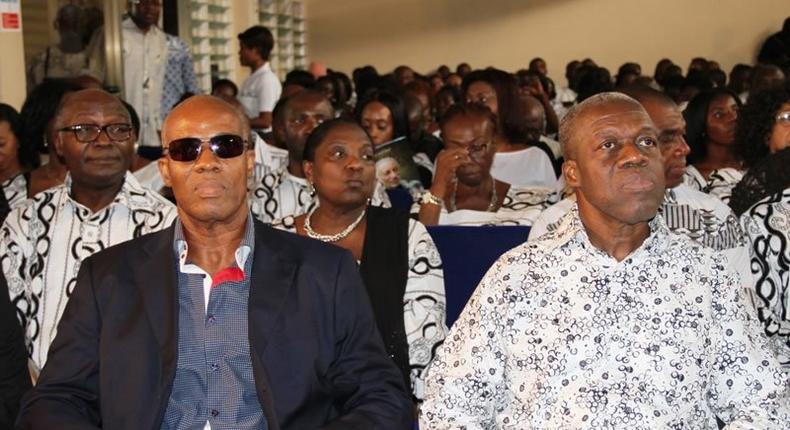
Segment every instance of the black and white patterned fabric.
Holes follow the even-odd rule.
[[[127,172],[124,184],[112,204],[95,213],[70,197],[71,180],[68,175],[64,184],[48,189],[11,211],[0,231],[0,254],[2,269],[8,283],[10,296],[16,307],[27,337],[29,352],[34,363],[39,369],[45,364],[48,349],[56,334],[57,324],[76,283],[76,278],[81,262],[91,255],[113,245],[169,227],[177,215],[176,208],[162,196],[148,189],[141,187],[132,174]]]
[[[682,181],[687,185],[692,188],[714,196],[724,202],[725,204],[729,202],[732,190],[743,177],[744,172],[733,168],[723,168],[712,171],[707,180],[693,165],[688,165]]]
[[[306,213],[319,203],[311,192],[307,179],[296,177],[288,172],[286,165],[277,170],[265,173],[263,177],[249,193],[249,201],[252,214],[264,223],[271,223],[275,220],[291,216],[295,217]],[[385,190],[377,180],[371,201],[371,205],[389,208],[391,204]]]
[[[683,183],[666,191],[664,200],[658,211],[671,232],[685,236],[694,241],[715,250],[720,251],[726,256],[729,266],[737,270],[745,288],[751,289],[753,284],[750,267],[750,255],[745,234],[738,219],[727,205],[717,198],[692,188]],[[530,229],[530,240],[536,239],[547,232],[556,230],[561,223],[562,217],[572,208],[576,201],[573,195],[544,210]]]
[[[756,319],[752,318],[735,272],[725,267],[721,255],[684,237],[670,233],[660,216],[650,222],[651,234],[638,249],[619,262],[591,244],[574,205],[558,229],[505,253],[485,275],[427,372],[425,402],[422,408],[422,428],[441,429],[664,429],[717,429],[716,416],[736,428],[785,429],[790,421],[786,375],[778,364]]]
[[[24,174],[19,174],[5,181],[1,185],[7,201],[11,209],[14,209],[22,204],[27,198],[27,181]]]
[[[765,333],[771,341],[783,366],[790,369],[790,316],[788,312],[790,304],[790,188],[765,198],[754,205],[740,217],[749,239],[752,251],[751,268],[755,282],[754,299],[759,318],[763,325]]]
[[[447,334],[446,319],[446,302],[443,270],[440,255],[433,240],[424,225],[414,220],[409,220],[408,253],[408,263],[409,271],[403,301],[404,326],[409,350],[409,363],[411,370],[411,379],[414,397],[422,399],[424,390],[423,371],[433,358],[437,348],[444,340]],[[288,217],[273,222],[272,227],[295,233],[294,217]]]
[[[514,226],[518,225],[531,226],[543,211],[557,201],[558,195],[556,191],[552,189],[539,187],[519,187],[511,186],[504,197],[500,208],[495,212],[461,209],[450,212],[443,206],[441,210],[438,225],[477,226]],[[421,203],[417,202],[412,207],[410,211],[414,217],[418,216]]]

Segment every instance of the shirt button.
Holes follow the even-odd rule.
[[[209,323],[213,323],[212,324],[216,322],[216,319],[214,315],[213,314],[209,314],[207,319]]]
[[[211,371],[217,371],[219,368],[218,364],[214,363],[211,363],[210,366]]]
[[[212,409],[211,412],[210,411],[212,417],[217,417],[219,415],[219,411],[215,409]]]

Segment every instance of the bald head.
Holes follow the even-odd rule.
[[[575,159],[576,155],[577,131],[583,128],[590,117],[609,107],[621,106],[631,108],[647,113],[639,102],[630,96],[617,92],[603,92],[595,95],[572,107],[563,118],[559,127],[559,137],[563,153],[566,159]]]
[[[250,127],[247,117],[237,108],[218,97],[206,95],[197,95],[187,99],[175,107],[166,118],[162,126],[162,140],[164,148],[173,139],[173,135],[176,130],[188,127],[193,130],[198,130],[205,135],[213,135],[231,132],[247,139],[251,138]]]
[[[126,118],[126,122],[130,121],[129,113],[119,99],[103,90],[91,88],[68,93],[62,98],[56,111],[54,124],[57,129],[72,125],[73,119],[75,115],[80,115],[86,112],[103,112],[115,114],[122,116]]]

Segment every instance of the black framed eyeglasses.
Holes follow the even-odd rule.
[[[206,139],[202,139],[195,137],[188,137],[174,140],[170,142],[164,152],[174,161],[183,161],[187,162],[197,160],[203,148],[203,142],[207,142],[210,149],[217,157],[224,159],[233,158],[243,154],[247,143],[243,138],[237,135],[229,134],[222,134]]]
[[[115,141],[125,141],[131,139],[133,128],[130,124],[122,123],[115,123],[102,126],[94,124],[79,124],[59,129],[58,132],[72,132],[78,142],[85,143],[91,143],[97,140],[102,132],[105,132],[110,140]]]

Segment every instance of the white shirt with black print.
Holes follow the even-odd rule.
[[[409,350],[410,373],[414,396],[419,400],[423,399],[424,387],[423,372],[433,358],[436,350],[442,343],[447,335],[446,318],[446,301],[442,262],[437,248],[432,238],[423,224],[410,218],[408,230],[408,265],[409,269],[403,301],[404,326]],[[295,217],[289,216],[274,222],[272,227],[296,233]]]
[[[318,204],[318,200],[312,192],[306,179],[297,177],[288,172],[286,165],[275,171],[265,173],[263,177],[250,192],[249,198],[250,206],[253,216],[265,223],[270,223],[275,220],[291,216],[295,217],[306,213]],[[377,180],[371,201],[372,205],[387,208],[391,207],[391,203],[383,187]]]
[[[542,212],[556,202],[558,198],[557,192],[553,189],[538,187],[521,187],[511,186],[504,197],[498,197],[503,200],[500,208],[495,212],[482,211],[466,209],[460,209],[450,212],[443,204],[437,225],[476,226],[531,226]],[[417,217],[420,209],[420,203],[416,202],[410,209],[412,216]]]
[[[729,266],[737,270],[745,289],[752,290],[753,280],[749,266],[750,255],[746,236],[738,219],[730,208],[719,199],[692,188],[682,183],[677,186],[667,190],[662,204],[658,212],[663,218],[670,231],[687,237],[692,240],[717,251],[721,251],[726,256]],[[530,240],[534,240],[547,232],[557,230],[562,218],[575,205],[576,199],[573,195],[545,210],[534,223],[530,231]]]
[[[484,277],[428,370],[421,427],[435,429],[616,429],[717,429],[716,416],[735,428],[786,429],[790,418],[786,375],[779,365],[738,287],[738,274],[725,266],[721,255],[684,237],[670,233],[660,216],[650,221],[651,234],[638,249],[619,262],[591,244],[574,205],[557,230],[504,253]]]
[[[752,206],[748,211],[741,215],[741,221],[749,238],[752,253],[751,265],[754,281],[754,300],[758,318],[762,322],[765,334],[769,337],[784,367],[790,370],[790,316],[787,311],[790,307],[790,187],[781,192],[763,199]]]
[[[690,187],[715,197],[728,204],[732,193],[732,190],[743,177],[744,172],[740,170],[730,167],[713,170],[707,180],[694,166],[689,165],[683,178],[683,182]]]
[[[175,206],[155,192],[140,186],[132,174],[127,172],[124,184],[112,203],[95,213],[70,197],[71,179],[67,176],[65,183],[42,192],[10,212],[0,231],[0,256],[4,275],[7,281],[12,302],[16,305],[26,336],[32,360],[39,369],[44,366],[49,347],[55,336],[57,325],[75,285],[80,264],[86,258],[108,247],[169,227],[177,215]]]
[[[28,198],[27,193],[27,180],[24,174],[19,174],[6,180],[1,185],[10,209],[14,209],[19,206]]]

